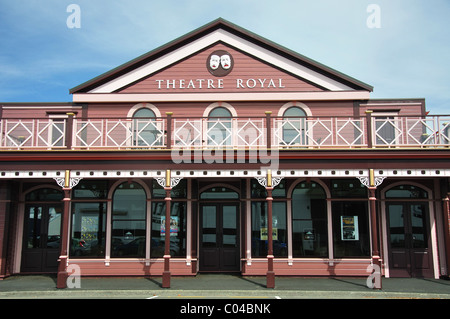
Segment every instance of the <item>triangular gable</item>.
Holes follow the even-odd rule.
[[[252,61],[259,61],[261,67],[265,68],[270,65],[272,70],[279,70],[279,75],[290,74],[290,80],[295,79],[303,83],[297,87],[300,91],[306,89],[305,84],[311,85],[307,88],[313,90],[322,89],[328,91],[351,91],[355,90],[372,91],[372,87],[303,56],[282,47],[232,24],[222,19],[219,19],[211,23],[121,66],[70,90],[70,93],[115,93],[130,90],[144,84],[149,78],[167,71],[173,67],[180,67],[193,58],[210,51],[209,49],[219,44],[225,45],[227,49],[234,48],[233,54],[244,54],[248,57],[252,57]],[[211,80],[220,78],[210,74]],[[249,86],[253,86],[253,82],[249,81]],[[229,75],[219,77],[224,79]],[[263,82],[264,77],[259,77]]]
[[[289,74],[268,64],[258,60],[224,44],[219,43],[188,58],[174,65],[120,89],[117,93],[176,93],[199,92],[241,92],[245,91],[262,92],[278,91],[291,92],[304,92],[323,91],[323,89],[304,80]],[[210,64],[223,55],[229,56],[230,64],[225,70],[218,62],[217,67],[214,71]]]

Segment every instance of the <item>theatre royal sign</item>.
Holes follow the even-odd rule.
[[[225,89],[227,88],[223,78],[227,75],[230,74],[234,66],[234,60],[231,54],[224,50],[216,50],[209,55],[206,62],[206,67],[209,72],[215,78],[175,79],[157,79],[155,80],[158,90],[173,89]],[[246,79],[236,78],[234,83],[230,84],[236,89],[273,88],[285,88],[285,87],[281,78],[250,78]]]

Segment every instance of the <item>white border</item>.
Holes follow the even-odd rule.
[[[134,93],[130,94],[116,93],[77,93],[73,94],[73,103],[101,102],[145,102],[149,101],[154,102],[184,102],[188,101],[197,102],[202,102],[221,101],[225,100],[230,102],[235,101],[292,101],[296,100],[307,101],[322,100],[320,101],[330,100],[334,101],[339,100],[366,100],[370,98],[370,92],[366,91],[327,91],[323,92],[260,92],[228,93],[221,92],[213,93],[183,93],[161,94],[156,93],[152,94],[142,94]]]
[[[351,90],[351,88],[310,69],[303,66],[243,39],[224,30],[220,29],[207,35],[169,53],[130,72],[116,78],[88,92],[91,93],[111,93],[160,70],[181,60],[219,41],[222,41],[286,71],[333,91]]]
[[[428,195],[429,222],[431,241],[431,249],[433,266],[434,278],[439,280],[439,265],[437,243],[436,225],[435,212],[433,204],[433,191],[427,187],[419,183],[414,182],[410,181],[400,181],[389,185],[381,190],[381,196],[382,202],[381,209],[382,217],[383,248],[384,270],[386,279],[390,277],[389,264],[389,253],[387,231],[386,200],[385,193],[396,186],[403,185],[408,185],[415,186],[427,191]]]

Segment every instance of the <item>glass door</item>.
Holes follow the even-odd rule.
[[[431,253],[429,249],[428,208],[428,203],[418,203],[392,202],[387,204],[389,241],[389,263],[391,276],[396,277],[431,277],[433,274],[432,268]]]
[[[239,207],[237,203],[226,203],[218,204],[214,203],[208,204],[201,204],[200,211],[200,271],[240,271],[239,259],[240,257],[239,250]]]
[[[25,209],[24,224],[24,239],[23,243],[21,272],[57,272],[58,260],[60,249],[62,204],[27,204]]]

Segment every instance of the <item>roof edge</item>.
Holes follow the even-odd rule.
[[[91,79],[68,90],[70,94],[79,93],[85,93],[90,90],[107,82],[113,78],[128,72],[165,54],[165,53],[203,36],[208,33],[220,28],[239,36],[266,48],[275,53],[290,57],[291,59],[300,61],[315,70],[339,80],[345,82],[356,89],[363,89],[372,92],[374,87],[305,56],[272,41],[222,18],[218,18],[165,44],[160,46]]]

